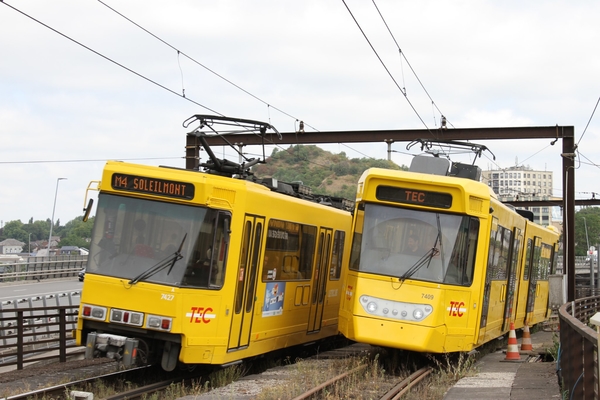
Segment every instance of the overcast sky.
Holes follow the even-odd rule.
[[[6,0],[0,4],[0,138],[2,194],[0,198],[0,222],[50,219],[58,178],[68,178],[59,183],[55,216],[63,224],[81,215],[87,183],[100,179],[104,161],[111,159],[184,167],[185,133],[182,122],[193,114],[216,114],[266,121],[284,133],[295,130],[296,119],[305,121],[307,131],[402,129],[436,128],[440,123],[440,111],[455,128],[573,125],[580,152],[576,161],[576,198],[591,198],[591,192],[600,192],[599,168],[600,156],[600,115],[595,115],[584,133],[599,98],[600,40],[599,1],[414,1],[382,0],[372,1],[276,0],[103,1]],[[554,195],[562,196],[560,141],[551,147],[550,140],[482,142],[497,156],[494,162],[488,152],[476,162],[483,169],[507,168],[517,164],[554,172]],[[350,157],[387,158],[387,146],[383,144],[336,144],[321,146],[334,153],[344,152]],[[410,163],[406,143],[394,143],[392,159],[400,165]],[[150,32],[143,31],[115,10]],[[386,68],[370,48],[372,44]],[[386,28],[377,7],[393,35]],[[428,97],[412,70],[428,92]]]

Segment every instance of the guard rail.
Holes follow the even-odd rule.
[[[563,305],[559,308],[560,338],[560,350],[558,363],[559,369],[559,384],[562,383],[562,389],[567,392],[567,399],[599,399],[598,370],[598,335],[595,329],[588,326],[590,317],[600,310],[600,296],[593,296],[578,299]]]
[[[87,256],[54,256],[50,257],[30,257],[23,262],[17,263],[10,263],[0,264],[0,282],[27,280],[39,280],[43,279],[76,276],[81,269],[87,265]]]

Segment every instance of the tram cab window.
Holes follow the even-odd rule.
[[[230,215],[226,212],[200,207],[100,193],[91,242],[87,272],[102,275],[123,278],[134,284],[140,281],[144,281],[177,286],[187,286],[217,288],[222,285],[225,269],[229,239],[229,225]],[[213,250],[208,258],[212,269],[205,280],[201,282],[190,279],[190,269],[201,257],[206,259],[207,249],[212,246]]]
[[[314,255],[316,232],[316,227],[304,225],[288,221],[271,219],[268,224],[265,254],[263,261],[262,276],[262,281],[275,280],[284,280],[289,281],[310,279],[312,274],[312,262]]]
[[[353,238],[350,267],[355,270],[405,279],[412,279],[460,285],[469,285],[472,281],[479,227],[479,221],[475,218],[459,215],[424,211],[366,203],[363,215],[357,215],[356,231]]]

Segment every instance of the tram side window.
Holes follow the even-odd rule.
[[[558,255],[554,247],[553,247],[552,251],[552,255],[550,263],[550,274],[555,274],[557,270]]]
[[[553,252],[553,248],[550,245],[543,243],[541,248],[539,260],[538,259],[537,278],[539,280],[548,280],[548,275],[550,274],[551,262]]]
[[[527,241],[527,245],[525,259],[524,273],[523,274],[524,280],[529,280],[529,275],[531,264],[531,257],[532,253],[533,243],[532,239],[528,239]]]
[[[535,244],[533,248],[533,253],[531,269],[531,274],[532,278],[539,279],[542,260],[541,259],[541,251],[542,249],[539,240],[541,239],[537,237],[536,238]]]
[[[475,218],[464,218],[461,224],[456,240],[448,268],[444,280],[445,283],[464,285],[470,285],[472,281],[474,268],[477,245],[477,239],[479,228],[479,220]]]
[[[501,226],[498,226],[498,230],[496,232],[492,231],[490,235],[490,256],[488,260],[488,280],[507,280],[507,272],[510,244],[512,240],[512,231]]]
[[[343,254],[345,237],[345,231],[336,231],[334,235],[334,240],[332,256],[330,266],[330,279],[335,280],[341,279],[340,278],[343,258]]]
[[[294,222],[271,219],[268,226],[265,252],[265,256],[263,262],[262,277],[263,281],[272,280],[284,280],[289,281],[310,279],[314,254],[316,231],[316,227],[299,224]]]

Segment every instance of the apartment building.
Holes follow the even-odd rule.
[[[542,171],[534,170],[527,166],[514,166],[505,169],[482,171],[482,182],[487,183],[497,195],[501,201],[530,200],[547,200],[556,199],[553,195],[553,173],[550,171]],[[534,213],[534,221],[542,225],[552,225],[552,207],[523,207]]]

